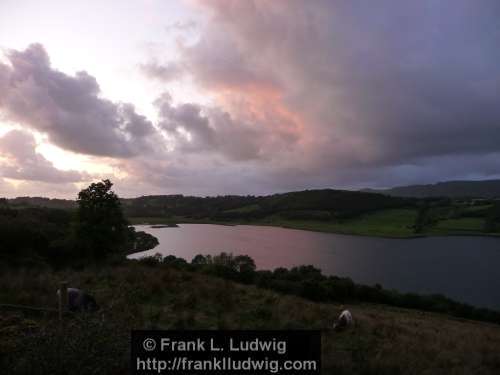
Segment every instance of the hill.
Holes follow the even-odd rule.
[[[134,198],[122,198],[121,201],[126,215],[130,217],[151,217],[182,216],[196,218],[209,218],[217,220],[240,218],[260,218],[274,214],[279,213],[291,218],[312,218],[316,219],[343,218],[381,209],[401,207],[408,203],[407,199],[389,197],[375,193],[330,189],[298,191],[264,196],[244,196],[232,195],[208,197],[204,197],[177,195],[153,195]],[[61,209],[73,209],[77,207],[75,200],[57,199],[52,199],[40,197],[17,197],[3,201],[13,208],[39,207]]]
[[[138,224],[217,223],[266,225],[344,234],[405,238],[427,235],[497,235],[500,231],[500,201],[469,199],[396,197],[377,193],[325,189],[321,190],[310,190],[263,196],[186,197],[181,195],[159,196],[146,196],[122,201],[125,214],[132,223]]]
[[[379,193],[397,197],[415,197],[419,198],[432,197],[467,198],[486,198],[484,199],[500,198],[500,180],[485,180],[481,181],[450,181],[424,185],[419,185],[401,186],[388,189],[383,189],[379,190],[373,189],[365,189],[361,191],[367,192]]]
[[[309,190],[262,196],[225,196],[203,197],[176,195],[160,195],[121,199],[124,214],[132,224],[218,223],[227,224],[248,224],[278,226],[308,230],[346,234],[404,238],[426,235],[448,235],[452,234],[481,235],[497,235],[500,231],[500,201],[468,198],[422,198],[393,196],[378,193],[327,189]],[[53,207],[71,209],[75,208],[75,201],[24,197],[6,201],[10,207],[22,209],[28,207]]]
[[[11,207],[15,208],[38,207],[57,209],[76,209],[77,205],[75,200],[59,199],[53,199],[41,197],[15,197],[17,198],[8,199],[6,200]]]
[[[125,213],[128,217],[167,216],[178,216],[195,218],[207,218],[215,220],[258,219],[278,214],[286,218],[297,219],[327,220],[336,218],[340,219],[352,217],[365,213],[383,209],[404,207],[409,204],[412,200],[395,197],[390,197],[379,194],[344,190],[324,189],[320,190],[309,190],[262,196],[234,196],[198,197],[178,195],[145,196],[137,198],[122,200]]]
[[[206,223],[247,224],[278,226],[317,231],[351,234],[394,237],[409,237],[415,235],[412,227],[415,223],[417,199],[393,197],[380,194],[340,190],[324,189],[322,190],[309,190],[262,196],[238,196],[192,197],[179,195],[161,196],[146,196],[122,201],[125,214],[133,224]]]
[[[45,271],[9,270],[0,274],[1,298],[7,302],[40,306],[56,306],[54,290],[63,279],[94,294],[101,307],[101,314],[85,314],[66,319],[62,326],[54,317],[31,316],[26,313],[8,313],[0,311],[0,366],[10,369],[10,374],[70,373],[75,375],[92,373],[109,374],[128,374],[130,328],[185,329],[320,329],[322,333],[322,374],[499,374],[500,367],[500,325],[451,318],[445,315],[367,304],[341,305],[334,303],[316,303],[297,297],[236,283],[200,273],[184,271],[165,265],[149,265],[134,261],[132,263],[78,271]],[[356,327],[340,332],[331,331],[332,322],[345,307],[353,313]]]

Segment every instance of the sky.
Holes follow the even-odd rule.
[[[74,198],[79,190],[94,181],[110,178],[118,195],[129,197],[156,194],[214,195],[231,194],[264,194],[315,188],[345,188],[384,187],[452,180],[500,178],[500,3],[495,0],[425,0],[410,2],[383,0],[375,2],[356,0],[99,0],[73,1],[59,0],[1,0],[0,5],[0,196],[38,196]]]

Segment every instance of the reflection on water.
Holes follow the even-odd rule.
[[[500,239],[484,237],[437,237],[413,239],[390,239],[330,234],[271,227],[242,225],[238,226],[227,226],[203,224],[182,224],[177,228],[151,228],[147,226],[136,226],[136,230],[142,230],[152,234],[158,238],[161,244],[151,251],[132,255],[131,258],[157,253],[181,257],[189,261],[197,254],[217,254],[223,251],[235,254],[248,254],[254,259],[259,269],[273,269],[277,267],[288,267],[305,264],[311,264],[322,269],[323,273],[350,277],[356,282],[372,285],[378,282],[387,288],[423,293],[440,293],[457,300],[500,310]]]

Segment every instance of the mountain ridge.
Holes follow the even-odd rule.
[[[446,181],[429,184],[422,184],[401,186],[385,189],[374,189],[368,188],[359,191],[383,194],[400,197],[413,197],[417,198],[438,197],[461,198],[486,198],[484,199],[500,198],[500,179],[492,179],[490,180],[460,180]]]

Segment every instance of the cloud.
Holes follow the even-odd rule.
[[[154,61],[146,63],[139,65],[139,68],[144,75],[149,78],[158,80],[164,82],[168,82],[173,81],[179,78],[183,75],[184,71],[179,65],[175,63],[171,63],[164,65]]]
[[[203,194],[232,193],[266,193],[306,188],[380,186],[463,178],[486,178],[500,175],[500,106],[498,102],[500,82],[500,31],[498,24],[500,5],[494,0],[475,2],[459,0],[404,2],[382,0],[371,6],[357,0],[343,1],[205,0],[196,2],[197,10],[206,16],[188,42],[179,41],[178,59],[162,64],[160,59],[143,64],[141,68],[145,76],[163,83],[174,96],[163,95],[155,102],[159,121],[154,124],[136,111],[132,104],[114,103],[102,97],[96,79],[84,71],[71,76],[52,68],[43,46],[33,45],[24,51],[9,51],[5,64],[0,64],[0,108],[8,118],[47,135],[50,141],[68,150],[99,156],[113,156],[125,191],[174,192]],[[178,101],[168,84],[180,78],[184,82],[192,82],[207,99],[204,104]],[[191,26],[178,24],[175,32],[191,32]]]
[[[247,124],[235,122],[231,115],[216,108],[211,108],[191,103],[185,103],[174,106],[170,95],[164,93],[155,103],[159,112],[160,120],[158,125],[168,133],[174,139],[178,152],[215,153],[222,155],[226,158],[233,161],[255,159],[261,157],[261,151],[260,147],[263,135]]]
[[[136,113],[133,104],[115,103],[101,97],[99,86],[95,78],[83,71],[70,76],[51,67],[49,56],[41,44],[33,44],[23,51],[10,50],[6,56],[9,65],[0,63],[0,108],[10,121],[17,122],[48,135],[51,142],[65,149],[84,154],[127,158],[148,151],[151,146],[147,137],[154,135],[154,128],[150,121]]]
[[[75,171],[63,171],[55,168],[53,164],[35,151],[36,145],[34,136],[29,132],[18,130],[12,130],[0,138],[0,155],[1,159],[0,166],[0,175],[5,178],[52,183],[69,183],[78,182],[89,178],[87,174]]]
[[[427,179],[447,179],[450,158],[466,159],[462,175],[494,175],[500,173],[500,166],[494,168],[482,162],[486,156],[500,152],[500,106],[497,101],[500,84],[500,29],[496,26],[500,8],[495,0],[472,4],[464,0],[439,2],[423,1],[414,3],[382,1],[373,7],[360,2],[322,1],[308,2],[297,0],[284,2],[260,0],[248,1],[207,1],[198,5],[209,17],[198,43],[183,47],[181,61],[198,84],[217,100],[220,111],[229,115],[234,123],[254,123],[248,117],[258,118],[259,126],[253,128],[266,139],[270,136],[281,140],[282,147],[273,149],[260,145],[261,152],[266,154],[265,160],[257,166],[263,176],[272,171],[291,188],[305,184],[354,185],[367,180],[380,185],[390,169],[391,182],[408,180],[408,174]],[[206,122],[197,123],[195,133],[209,145],[215,136]],[[405,168],[417,164],[418,168]]]
[[[177,21],[173,23],[171,23],[165,27],[165,31],[168,33],[175,32],[187,32],[192,31],[198,27],[198,24],[193,20],[187,20],[185,21]]]

